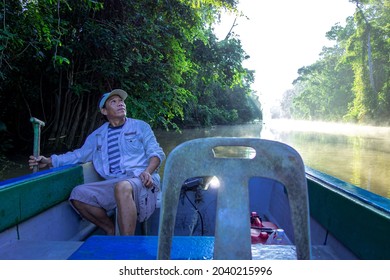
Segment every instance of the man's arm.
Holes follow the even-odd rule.
[[[146,187],[151,187],[153,183],[152,177],[151,174],[153,174],[160,164],[160,159],[156,156],[150,158],[148,167],[143,171],[140,175],[141,180]]]

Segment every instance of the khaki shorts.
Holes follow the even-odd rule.
[[[140,213],[140,196],[148,195],[153,193],[149,191],[145,192],[146,187],[142,183],[139,177],[134,177],[128,178],[118,178],[83,184],[75,187],[72,191],[69,198],[70,203],[76,212],[78,213],[71,202],[71,200],[77,200],[90,205],[101,208],[105,209],[107,212],[113,210],[117,207],[114,192],[115,186],[118,182],[123,181],[129,181],[133,188],[133,195],[135,203],[137,208],[138,216],[145,216],[145,213]],[[146,200],[152,201],[152,198],[148,199]],[[150,217],[150,214],[146,215]]]

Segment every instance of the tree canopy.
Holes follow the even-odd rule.
[[[334,47],[324,48],[318,61],[309,66],[305,66],[298,70],[299,77],[294,81],[294,91],[286,93],[283,104],[286,109],[284,115],[302,119],[342,121],[388,125],[390,117],[390,23],[390,0],[349,0],[356,5],[355,13],[346,19],[346,25],[335,24],[327,34],[327,38],[335,42]]]
[[[248,57],[242,47],[238,38],[230,36],[221,41],[216,40],[212,27],[223,10],[236,11],[237,0],[65,0],[28,0],[8,1],[0,2],[2,29],[0,33],[1,42],[0,55],[0,102],[3,106],[0,116],[0,140],[8,139],[0,145],[3,150],[31,148],[33,138],[30,117],[35,117],[45,122],[42,132],[42,147],[45,152],[69,150],[81,146],[87,135],[99,126],[103,121],[97,107],[98,100],[102,94],[116,88],[122,88],[128,92],[127,107],[129,116],[145,120],[155,128],[176,129],[182,127],[245,122],[255,118],[261,118],[261,112],[252,99],[250,86],[253,82],[253,71],[242,67],[242,62]]]

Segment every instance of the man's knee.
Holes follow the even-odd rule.
[[[133,196],[133,187],[129,181],[119,181],[115,186],[115,194],[118,195],[130,195],[132,198]]]
[[[85,203],[82,202],[78,200],[74,199],[70,199],[69,201],[70,203],[76,211],[76,212],[81,213],[84,209]]]

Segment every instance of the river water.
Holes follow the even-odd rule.
[[[377,127],[332,123],[286,120],[271,120],[263,123],[229,126],[219,126],[203,129],[184,129],[180,133],[172,131],[156,131],[156,136],[167,155],[174,148],[179,144],[191,139],[209,137],[239,137],[260,138],[279,141],[288,144],[300,153],[305,164],[310,167],[333,176],[367,190],[390,199],[390,127]]]
[[[301,154],[305,165],[338,178],[384,197],[390,198],[390,127],[377,127],[318,122],[283,120],[271,120],[263,123],[229,126],[217,126],[210,128],[182,129],[181,133],[172,131],[156,131],[156,136],[167,155],[179,144],[192,139],[210,137],[239,137],[260,138],[280,141],[291,146]],[[7,171],[3,179],[11,178],[32,172],[27,168],[27,154],[21,164]]]

